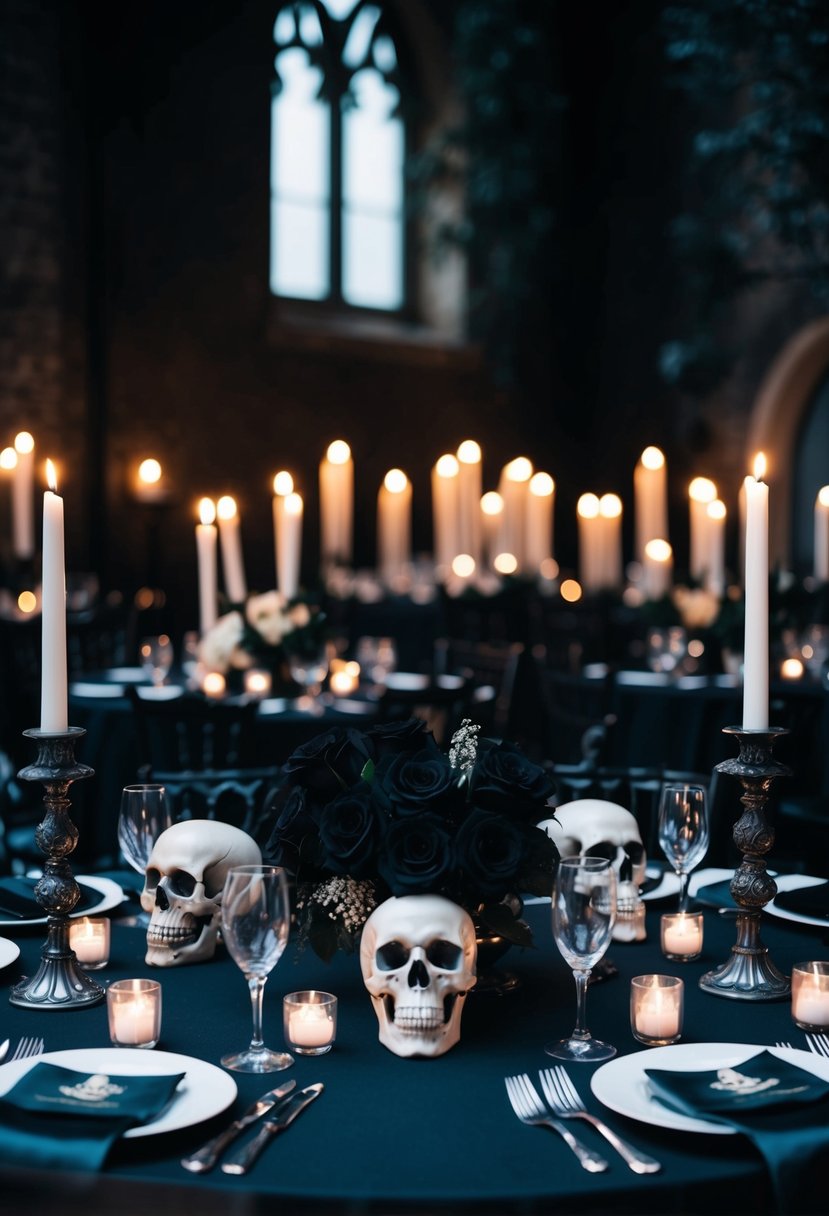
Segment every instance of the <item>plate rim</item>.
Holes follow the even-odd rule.
[[[75,876],[76,881],[100,892],[102,899],[95,905],[82,911],[70,913],[70,918],[81,916],[87,916],[106,911],[110,911],[126,900],[126,894],[120,884],[111,879],[101,876],[79,874]],[[0,919],[0,928],[28,927],[47,923],[49,917],[43,916],[38,918],[23,919],[19,918],[9,919]]]
[[[764,911],[781,920],[807,925],[812,927],[825,928],[829,925],[829,920],[792,912],[777,907],[774,899],[765,906]],[[785,891],[803,889],[825,883],[829,880],[810,875],[798,874],[778,875],[775,880],[779,891]],[[781,879],[788,880],[785,886],[781,886]]]
[[[0,969],[10,965],[18,959],[20,955],[20,946],[10,938],[0,936]],[[2,949],[5,945],[10,951],[10,957],[3,959]]]
[[[590,1080],[591,1092],[603,1106],[616,1113],[646,1124],[670,1130],[719,1135],[737,1135],[737,1130],[732,1127],[687,1115],[656,1103],[657,1119],[626,1104],[610,1101],[598,1091],[606,1086],[608,1075],[626,1068],[636,1070],[642,1076],[647,1065],[657,1065],[670,1071],[693,1070],[689,1065],[702,1053],[719,1052],[720,1059],[702,1064],[696,1071],[705,1071],[728,1059],[733,1064],[738,1064],[765,1050],[797,1066],[804,1066],[809,1071],[829,1081],[829,1060],[802,1049],[774,1047],[770,1045],[720,1042],[685,1042],[662,1047],[649,1048],[616,1057],[597,1068]],[[636,1080],[640,1078],[635,1071],[634,1075],[625,1077],[620,1092],[635,1093]],[[678,1061],[676,1069],[669,1068],[671,1059]],[[650,1098],[649,1106],[656,1102]]]
[[[38,1063],[56,1063],[69,1068],[74,1066],[66,1057],[92,1056],[100,1059],[103,1055],[108,1063],[99,1071],[107,1071],[112,1075],[153,1075],[153,1070],[157,1069],[156,1075],[186,1071],[196,1065],[199,1069],[208,1069],[214,1078],[210,1093],[216,1093],[216,1077],[221,1078],[229,1096],[224,1104],[185,1122],[175,1121],[165,1126],[176,1105],[172,1100],[152,1122],[126,1129],[124,1139],[135,1139],[178,1131],[205,1121],[228,1109],[238,1095],[238,1087],[234,1078],[227,1072],[211,1062],[181,1053],[154,1050],[142,1052],[110,1046],[68,1048],[0,1065],[0,1097],[17,1081]],[[9,1085],[3,1088],[8,1068],[13,1070]],[[75,1063],[74,1067],[88,1071],[94,1067]],[[181,1084],[184,1089],[176,1093],[188,1092],[186,1075]],[[115,1066],[109,1062],[115,1059]]]

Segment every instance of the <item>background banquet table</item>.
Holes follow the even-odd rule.
[[[326,1093],[284,1135],[271,1144],[247,1178],[186,1174],[178,1162],[273,1083],[271,1078],[236,1075],[239,1093],[232,1111],[178,1132],[120,1142],[101,1175],[55,1174],[8,1168],[0,1173],[5,1200],[40,1212],[266,1212],[284,1200],[290,1210],[368,1212],[767,1212],[771,1202],[767,1176],[758,1155],[741,1138],[669,1131],[604,1111],[614,1128],[665,1165],[661,1174],[639,1178],[586,1126],[582,1138],[610,1157],[611,1169],[604,1175],[586,1175],[558,1136],[519,1124],[507,1103],[503,1076],[548,1066],[543,1044],[571,1031],[574,1012],[573,978],[552,944],[548,904],[525,909],[536,936],[535,950],[512,950],[502,962],[520,975],[521,987],[511,995],[468,997],[460,1045],[438,1060],[399,1060],[378,1043],[376,1021],[354,957],[341,956],[328,965],[291,944],[268,981],[265,999],[265,1040],[281,1048],[281,995],[316,986],[338,994],[340,1007],[338,1042],[329,1056],[299,1059],[291,1072],[299,1086],[323,1080]],[[619,975],[589,989],[588,1019],[592,1032],[615,1043],[621,1055],[640,1050],[628,1027],[628,995],[631,976],[651,972],[680,974],[686,981],[685,1043],[728,1042],[768,1045],[783,1039],[805,1049],[805,1036],[793,1026],[788,1001],[754,1004],[708,996],[696,987],[700,974],[725,958],[734,940],[734,920],[709,908],[705,914],[705,953],[698,962],[667,963],[658,947],[659,904],[649,904],[647,942],[612,945],[609,954]],[[222,1053],[247,1041],[250,1024],[249,998],[242,975],[221,951],[209,964],[151,972],[163,984],[163,1027],[159,1048],[217,1063]],[[105,1005],[75,1012],[32,1012],[8,1005],[0,1013],[0,1038],[43,1034],[48,1050],[108,1045]],[[765,916],[763,938],[782,971],[805,958],[826,957],[825,931]],[[97,976],[107,981],[146,974],[143,932],[115,921],[111,965]],[[42,929],[15,930],[22,957],[0,974],[6,992],[21,974],[31,974],[42,943]],[[589,1090],[592,1066],[569,1066],[570,1074],[594,1111],[601,1109]]]

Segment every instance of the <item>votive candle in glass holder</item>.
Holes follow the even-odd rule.
[[[98,918],[80,917],[69,921],[69,945],[84,970],[95,970],[103,968],[108,964],[110,951],[110,920],[104,917]]]
[[[677,1042],[681,1038],[684,1010],[684,982],[681,978],[654,974],[635,977],[631,980],[630,999],[630,1021],[632,1033],[636,1039],[649,1046],[661,1046]]]
[[[330,1051],[336,1038],[337,1018],[337,997],[329,993],[315,990],[307,990],[286,995],[283,999],[283,1024],[285,1041],[290,1049],[301,1055],[320,1055]]]
[[[702,952],[703,942],[703,913],[690,913],[663,914],[661,918],[661,948],[665,957],[673,961],[692,961],[698,958]]]
[[[269,671],[259,668],[250,668],[244,672],[244,687],[246,695],[256,698],[264,698],[270,694],[272,686],[272,677]]]
[[[226,680],[222,673],[215,671],[208,671],[203,675],[202,686],[202,690],[205,696],[216,699],[222,698],[225,694],[226,690]]]
[[[107,1004],[110,1039],[114,1045],[126,1047],[151,1048],[159,1042],[161,1023],[161,985],[158,981],[141,979],[115,981],[107,990]]]
[[[796,964],[792,969],[791,982],[791,1008],[794,1022],[801,1030],[819,1032],[829,1030],[829,962],[819,961],[809,961]]]

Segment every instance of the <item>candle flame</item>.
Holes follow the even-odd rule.
[[[17,602],[19,610],[23,613],[28,615],[35,611],[37,607],[37,596],[30,590],[24,590],[19,594]]]
[[[218,500],[217,507],[217,515],[220,520],[231,520],[237,515],[237,507],[235,499],[231,496],[225,495]]]
[[[290,472],[283,470],[276,473],[273,479],[273,491],[275,495],[282,497],[286,497],[292,493],[294,489],[294,479]]]
[[[717,489],[715,483],[708,478],[700,477],[695,477],[690,483],[688,491],[689,497],[696,502],[705,503],[713,502],[717,497]]]
[[[453,560],[451,565],[452,571],[456,576],[463,578],[468,578],[474,573],[476,564],[474,558],[468,554],[459,554]]]
[[[554,479],[547,472],[536,472],[530,480],[529,487],[530,493],[538,497],[549,497],[554,493],[555,487]]]
[[[727,513],[727,508],[722,500],[717,499],[707,504],[706,513],[709,518],[716,520],[725,520]]]
[[[351,450],[347,442],[343,440],[335,440],[328,446],[327,453],[327,458],[330,463],[340,465],[345,464],[351,459]]]
[[[655,538],[647,542],[645,546],[645,555],[653,561],[666,562],[670,560],[672,556],[672,548],[669,542],[663,539]]]
[[[581,518],[588,519],[596,518],[599,514],[599,499],[594,493],[585,493],[579,497],[577,504],[577,513]]]
[[[156,485],[161,480],[162,472],[162,468],[158,460],[153,458],[149,458],[142,461],[138,469],[138,477],[140,482],[145,485]]]
[[[493,561],[493,565],[496,571],[503,575],[508,575],[513,573],[517,570],[518,564],[517,559],[514,554],[508,552],[504,552],[497,555]]]
[[[451,454],[444,454],[438,460],[435,465],[435,472],[439,477],[448,478],[457,476],[459,471],[459,464],[457,458]]]
[[[199,517],[201,525],[210,525],[214,523],[216,518],[216,507],[212,499],[208,497],[204,497],[199,501],[198,508]]]
[[[504,471],[507,479],[514,482],[525,482],[529,481],[533,474],[533,466],[529,459],[525,457],[518,457],[507,464]]]
[[[55,465],[52,460],[47,458],[46,463],[46,477],[49,488],[52,492],[57,492],[57,477]]]
[[[483,495],[480,501],[480,506],[483,513],[489,516],[496,516],[503,512],[504,505],[502,496],[495,491],[489,491]]]
[[[17,453],[22,454],[27,454],[33,451],[34,447],[34,440],[32,435],[26,431],[21,431],[16,436],[14,440],[14,447]]]
[[[293,492],[285,496],[284,506],[285,514],[297,516],[301,515],[303,511],[303,498],[298,494]]]
[[[384,485],[388,492],[397,494],[404,492],[408,484],[408,479],[404,471],[398,468],[393,468],[386,473],[384,480]]]
[[[465,440],[459,446],[457,450],[457,457],[460,462],[466,464],[475,464],[481,461],[482,455],[480,446],[475,440]]]
[[[599,513],[604,518],[619,518],[622,514],[622,502],[619,496],[611,493],[607,493],[602,496],[599,502]]]
[[[0,453],[0,469],[7,470],[11,470],[15,468],[17,464],[17,453],[13,447],[5,447]]]
[[[582,589],[579,583],[573,579],[567,579],[562,582],[560,589],[560,593],[562,597],[566,602],[573,603],[578,602],[582,596]]]
[[[662,451],[656,446],[648,446],[641,454],[640,461],[643,467],[650,470],[656,470],[665,466],[665,457]]]
[[[817,498],[818,503],[822,506],[829,507],[829,484],[821,488],[818,493]]]
[[[768,468],[768,464],[767,459],[764,453],[760,451],[755,456],[753,464],[753,472],[755,480],[761,481],[765,478]]]

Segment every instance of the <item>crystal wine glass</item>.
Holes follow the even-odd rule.
[[[704,857],[709,843],[709,827],[707,807],[707,794],[704,786],[691,784],[665,784],[661,790],[658,820],[658,836],[660,847],[679,878],[679,912],[686,912],[688,907],[688,886],[690,873]]]
[[[162,686],[173,664],[174,652],[172,642],[168,635],[162,634],[157,636],[145,637],[139,642],[139,656],[142,669],[156,687]]]
[[[607,950],[616,916],[616,873],[610,860],[602,857],[579,855],[563,858],[558,865],[552,903],[553,935],[560,952],[574,973],[577,998],[576,1025],[569,1038],[547,1045],[544,1050],[551,1056],[573,1062],[592,1062],[612,1058],[616,1053],[616,1047],[593,1038],[586,1026],[586,993],[591,971]]]
[[[241,1072],[262,1073],[285,1069],[295,1061],[289,1053],[272,1051],[264,1045],[262,1034],[262,1010],[265,984],[269,974],[283,953],[288,939],[290,920],[289,894],[285,871],[281,867],[262,865],[236,866],[229,871],[224,884],[221,907],[222,938],[231,956],[246,978],[251,996],[253,1020],[253,1033],[249,1048],[221,1057],[223,1067]]]
[[[297,708],[305,712],[319,716],[325,711],[319,699],[323,682],[328,674],[330,657],[330,649],[327,640],[287,648],[289,669],[292,679],[304,689],[304,695],[297,699]]]
[[[172,820],[167,791],[163,784],[132,784],[123,788],[117,827],[117,838],[123,857],[143,877],[155,842],[160,834],[171,825]],[[142,912],[135,917],[134,923],[140,925],[149,924],[148,914]]]

